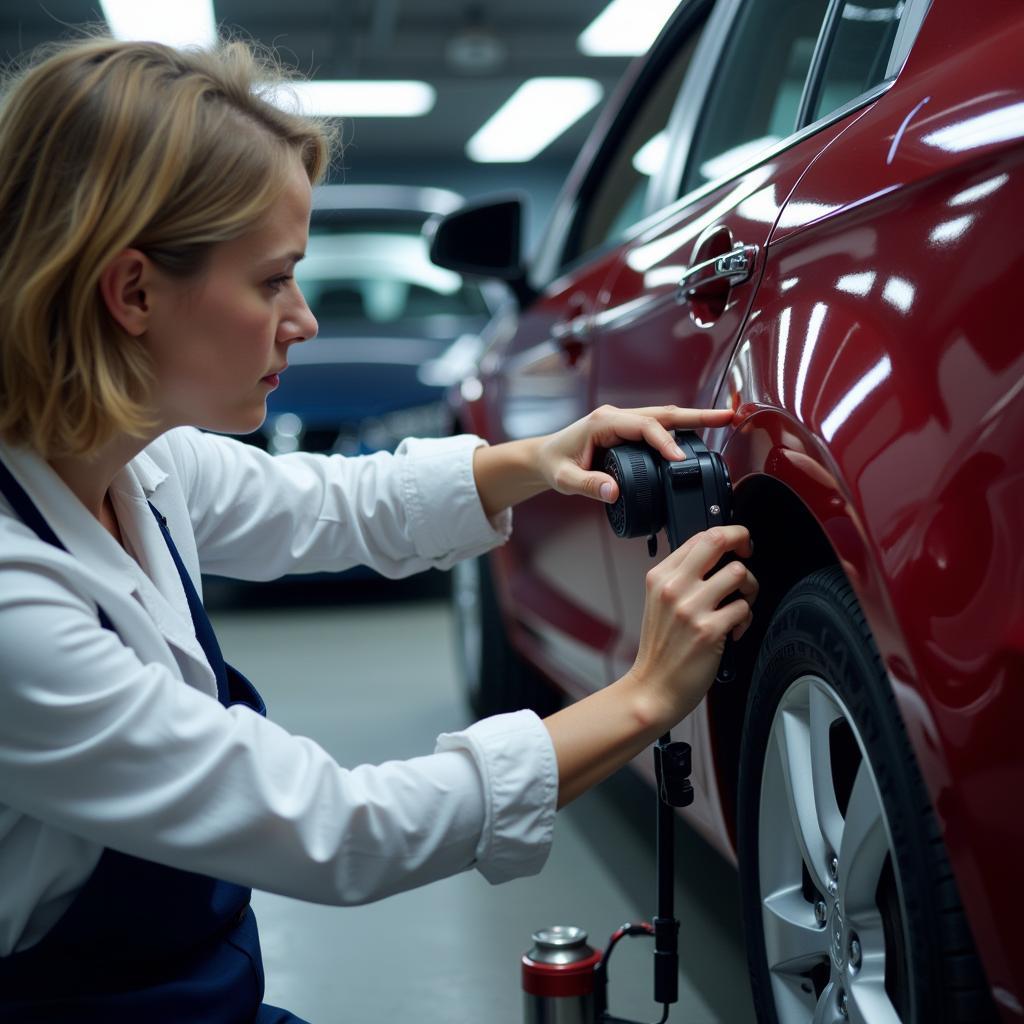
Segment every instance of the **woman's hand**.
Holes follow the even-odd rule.
[[[638,652],[633,668],[627,674],[649,705],[652,720],[668,729],[698,705],[712,683],[723,652],[727,635],[739,640],[752,621],[751,607],[759,589],[753,574],[739,561],[731,561],[704,579],[729,552],[748,559],[753,553],[748,529],[736,525],[719,527],[694,535],[646,574],[647,593]],[[738,591],[739,596],[723,605],[727,598]]]
[[[625,764],[694,709],[712,684],[729,633],[738,638],[748,628],[758,587],[753,575],[739,562],[731,562],[704,580],[722,557],[730,552],[746,558],[753,553],[748,530],[740,526],[725,526],[695,535],[651,570],[647,577],[647,594],[638,654],[633,667],[623,677],[545,719],[559,766],[559,806],[563,806]],[[741,597],[727,600],[737,590]]]
[[[627,441],[645,441],[672,462],[684,457],[671,434],[671,430],[726,425],[733,419],[732,410],[686,409],[670,405],[637,409],[621,409],[605,405],[558,432],[541,439],[537,451],[538,470],[548,486],[563,494],[577,494],[612,503],[618,498],[618,486],[610,475],[590,469],[596,448],[608,448]]]

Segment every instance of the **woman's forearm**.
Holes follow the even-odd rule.
[[[643,686],[628,674],[614,683],[546,718],[544,724],[550,734],[557,758],[559,778],[558,807],[562,807],[625,765],[685,715],[685,708],[673,713],[656,706]]]
[[[549,485],[539,469],[538,449],[545,437],[536,437],[476,448],[473,457],[473,471],[480,500],[486,516],[492,517],[503,510],[547,489]]]

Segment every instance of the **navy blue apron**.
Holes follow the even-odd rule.
[[[264,975],[256,921],[249,904],[251,889],[134,857],[108,848],[65,914],[37,945],[0,959],[0,1024],[39,1022],[75,1024],[303,1024],[295,1015],[262,1003]],[[258,692],[244,676],[224,661],[211,624],[168,531],[164,517],[150,504],[182,581],[198,639],[216,676],[219,701],[226,706],[241,704],[264,716],[267,710]],[[0,461],[0,490],[18,516],[44,540],[66,550],[24,490]],[[101,626],[114,630],[108,616],[99,608]]]

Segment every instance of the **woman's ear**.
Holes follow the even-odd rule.
[[[113,318],[129,335],[137,337],[145,333],[149,323],[150,309],[147,299],[147,286],[151,268],[149,259],[140,250],[128,248],[117,254],[102,271],[99,282],[101,294],[108,311]]]

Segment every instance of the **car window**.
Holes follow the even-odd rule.
[[[563,256],[563,265],[621,236],[627,228],[642,218],[647,188],[651,177],[660,167],[668,148],[666,127],[681,85],[700,35],[700,27],[693,28],[653,77],[648,88],[631,109],[624,109],[619,119],[623,129],[610,135],[605,144],[606,159],[602,168],[599,157],[592,180],[582,192],[580,209]]]
[[[707,182],[742,170],[757,154],[796,130],[801,98],[819,33],[828,7],[828,0],[795,0],[783,4],[770,0],[749,0],[741,6],[700,119],[680,194],[684,194]]]
[[[427,242],[417,227],[404,230],[371,230],[364,228],[349,230],[311,230],[305,259],[296,265],[296,278],[314,315],[321,324],[355,321],[384,324],[439,315],[476,316],[486,314],[487,307],[478,286],[464,282],[460,275],[434,265],[429,259]]]
[[[843,3],[825,63],[821,80],[812,108],[811,121],[828,114],[883,81],[901,18],[907,5],[901,0],[859,0],[858,3]]]

